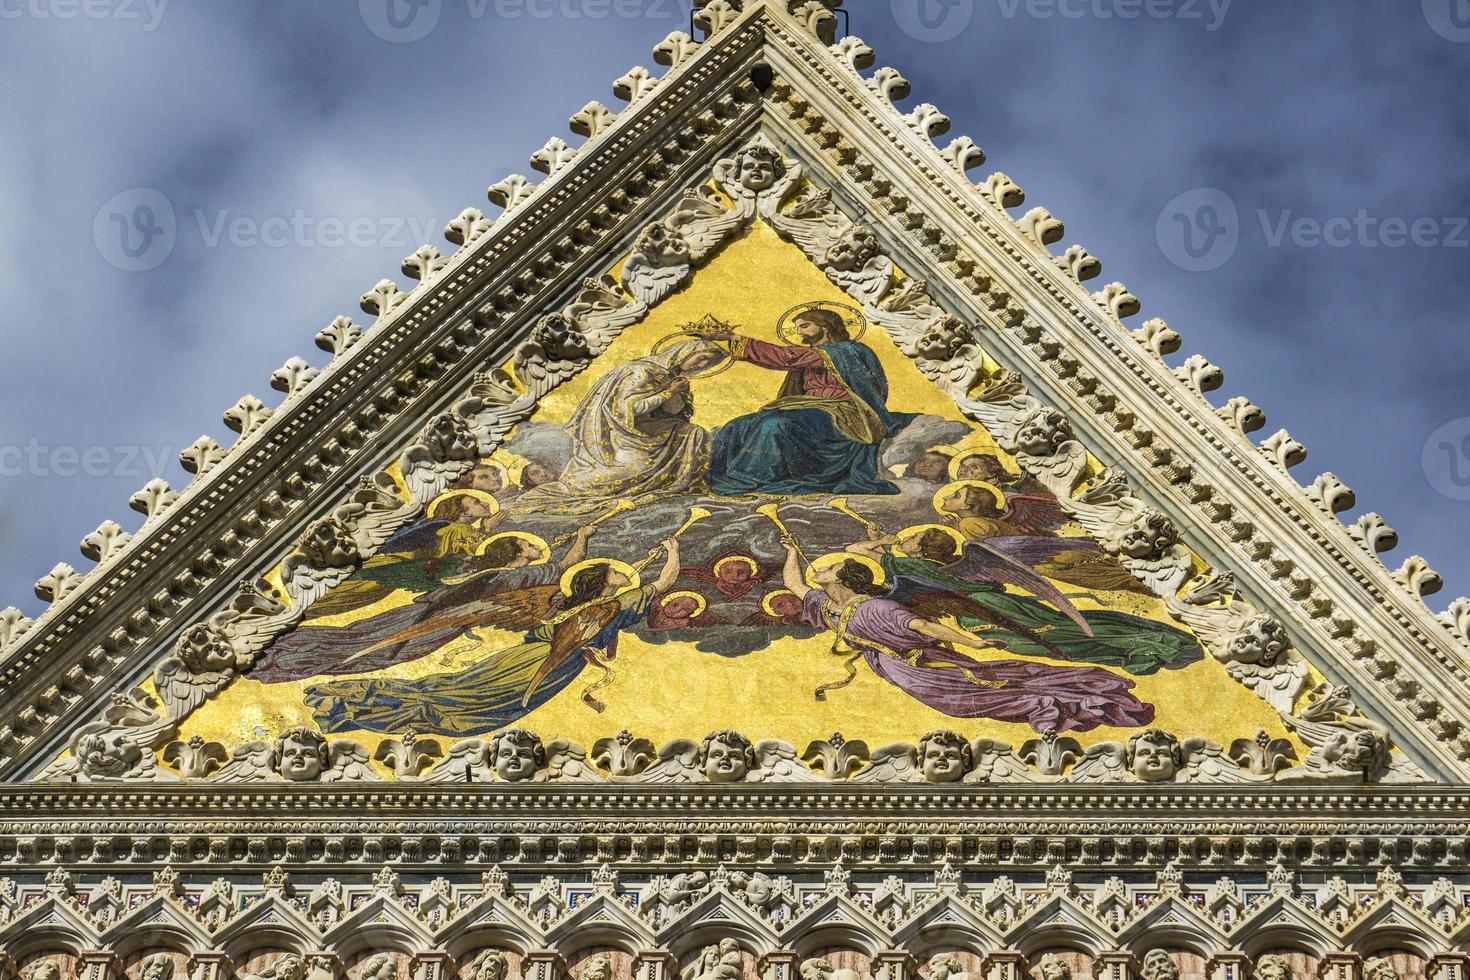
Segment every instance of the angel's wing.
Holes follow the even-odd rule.
[[[272,780],[276,777],[271,767],[272,745],[265,741],[256,741],[239,746],[231,755],[230,761],[220,768],[213,777],[213,781],[234,783]]]
[[[1022,467],[1044,485],[1047,490],[1058,496],[1069,496],[1085,472],[1088,461],[1086,449],[1077,440],[1068,440],[1061,445],[1053,455],[1043,457],[1026,455]]]
[[[1122,743],[1114,742],[1104,742],[1092,746],[1087,749],[1082,760],[1075,765],[1066,776],[1065,782],[1092,784],[1123,782],[1127,780],[1126,749]]]
[[[1262,665],[1233,662],[1226,665],[1227,672],[1238,681],[1250,689],[1280,713],[1289,714],[1308,678],[1308,667],[1306,662],[1295,650],[1287,652],[1274,666],[1267,667]]]
[[[642,772],[637,779],[641,782],[658,783],[684,783],[697,781],[699,777],[698,760],[700,747],[698,743],[688,740],[676,740],[667,744],[660,750],[658,761]]]
[[[196,674],[190,671],[173,655],[163,660],[155,670],[153,677],[155,687],[164,705],[166,716],[171,719],[183,719],[225,687],[234,676],[234,671],[208,671]]]
[[[825,267],[827,250],[832,244],[846,236],[854,227],[852,222],[832,205],[829,191],[810,189],[786,211],[773,214],[770,219],[773,228],[783,237],[794,242],[811,260]]]
[[[584,783],[603,782],[602,777],[591,767],[587,764],[585,750],[580,746],[566,740],[554,740],[546,744],[547,766],[537,778],[542,781]]]
[[[625,263],[622,272],[622,285],[641,303],[652,306],[678,287],[689,274],[691,266],[687,263],[671,265],[661,264],[636,251]]]
[[[801,782],[824,782],[823,778],[798,760],[795,748],[789,743],[777,740],[761,740],[753,745],[757,765],[746,777],[748,782],[790,783]]]
[[[1034,781],[1035,774],[1009,744],[995,739],[979,738],[971,744],[976,767],[965,777],[965,783],[1013,783]]]
[[[381,781],[381,778],[372,767],[366,750],[358,743],[350,739],[329,739],[328,750],[330,766],[321,776],[321,782],[348,782]]]
[[[486,739],[472,738],[454,744],[443,759],[428,772],[424,781],[437,782],[487,782],[494,778],[490,760],[490,744]]]
[[[1003,519],[1024,534],[1053,530],[1065,523],[1066,515],[1057,498],[1048,494],[1017,494],[1007,497]]]
[[[931,620],[946,616],[977,620],[1022,636],[1047,650],[1060,659],[1067,659],[1065,653],[1039,633],[968,596],[955,592],[938,582],[911,575],[901,575],[896,577],[888,598]]]
[[[964,547],[960,559],[946,568],[949,573],[965,580],[977,582],[993,582],[1017,587],[1047,602],[1074,621],[1088,636],[1092,636],[1092,629],[1079,610],[1050,582],[1027,565],[1013,558],[984,541],[968,542]]]
[[[1181,744],[1185,759],[1185,763],[1176,781],[1188,783],[1219,784],[1237,784],[1267,782],[1271,781],[1271,775],[1255,775],[1243,769],[1225,755],[1221,746],[1202,738],[1186,738]]]
[[[39,781],[46,782],[75,782],[80,772],[80,765],[77,757],[69,756],[55,760],[42,771],[39,777]]]
[[[825,270],[828,278],[859,302],[868,305],[880,298],[887,289],[893,278],[894,264],[886,255],[878,255],[868,261],[862,268],[849,271],[845,271],[830,267]]]
[[[446,634],[445,644],[457,636],[453,629],[466,629],[477,626],[514,630],[528,630],[540,625],[554,612],[554,602],[560,591],[557,585],[543,585],[514,590],[463,603],[444,611],[436,610],[413,625],[390,635],[359,652],[356,656],[361,657],[382,649],[440,633]]]
[[[890,783],[923,782],[923,777],[918,765],[917,748],[910,743],[890,743],[874,750],[867,766],[851,777],[853,782]]]
[[[591,603],[573,612],[556,626],[551,643],[551,649],[546,658],[538,668],[522,698],[522,704],[526,705],[534,694],[551,674],[567,660],[578,653],[617,616],[622,609],[618,601],[608,600]]]
[[[686,191],[667,222],[682,233],[689,246],[690,261],[695,264],[700,263],[726,240],[730,234],[744,224],[747,218],[738,211],[724,209],[707,184]]]

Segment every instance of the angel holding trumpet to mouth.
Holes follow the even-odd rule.
[[[1103,726],[1139,727],[1152,722],[1155,708],[1132,695],[1133,682],[1101,668],[1050,665],[1025,661],[982,659],[967,652],[1005,649],[1005,642],[980,636],[986,627],[1029,634],[1025,627],[938,582],[911,575],[890,576],[884,565],[868,555],[850,551],[825,554],[808,561],[798,541],[780,519],[775,504],[758,509],[777,525],[786,554],[783,583],[802,603],[801,623],[826,630],[833,636],[832,653],[844,658],[845,678],[816,689],[818,701],[856,681],[860,660],[880,678],[947,716],[1028,724],[1037,731],[1087,731]],[[960,621],[983,624],[975,632],[952,624]]]
[[[376,646],[388,647],[413,641],[424,635],[459,637],[467,629],[525,630],[522,642],[493,652],[468,668],[416,678],[366,678],[308,686],[305,697],[324,731],[362,729],[387,732],[406,731],[457,736],[482,735],[514,723],[567,688],[590,666],[600,675],[582,690],[582,702],[597,712],[606,707],[596,694],[613,682],[619,634],[645,621],[654,603],[673,588],[682,570],[678,537],[711,514],[694,506],[683,525],[635,564],[611,557],[584,558],[567,566],[554,583],[485,595],[429,622],[413,626],[380,640]],[[654,581],[644,585],[641,574],[661,557],[663,562]]]

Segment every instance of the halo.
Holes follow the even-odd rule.
[[[493,542],[501,539],[514,538],[528,542],[538,547],[541,551],[542,557],[534,562],[530,562],[527,567],[545,564],[549,561],[550,549],[544,539],[530,532],[512,530],[498,533],[493,535],[480,544],[475,553],[477,557],[483,556]]]
[[[763,611],[768,615],[773,617],[777,615],[771,607],[771,601],[776,597],[783,595],[795,596],[795,594],[788,589],[783,588],[770,591],[763,597],[760,604]]]
[[[458,489],[445,492],[434,499],[429,505],[426,512],[426,517],[433,519],[443,504],[453,498],[465,496],[479,500],[490,507],[492,515],[500,512],[500,505],[495,496],[486,491],[475,489]]]
[[[934,496],[932,500],[933,509],[940,514],[948,513],[943,505],[958,493],[963,487],[976,487],[986,490],[993,496],[997,509],[1004,510],[1006,497],[1003,492],[992,484],[983,481],[971,480],[963,480],[950,483],[939,489]]]
[[[900,541],[913,535],[932,530],[939,531],[952,539],[961,551],[968,542],[964,535],[957,529],[943,525],[930,523],[915,525],[901,530],[896,536]],[[895,545],[893,549],[894,554],[903,557],[910,557],[907,553]]]
[[[700,593],[690,590],[680,590],[665,594],[663,598],[659,600],[659,608],[665,608],[670,601],[677,597],[689,597],[695,599],[697,603],[697,608],[690,618],[695,618],[704,613],[708,606],[708,600]]]
[[[733,561],[739,561],[745,563],[749,568],[753,575],[759,572],[759,566],[755,559],[750,556],[741,554],[728,555],[716,561],[712,567],[712,571],[717,577],[721,568],[726,564]]]
[[[822,588],[812,580],[816,571],[839,565],[849,560],[862,564],[872,572],[875,585],[883,585],[886,581],[886,574],[880,564],[875,560],[866,556],[850,552],[835,552],[822,555],[811,562],[806,571],[805,578],[808,585],[815,589]]]
[[[867,327],[867,320],[860,309],[852,305],[821,300],[799,304],[786,311],[778,320],[776,328],[777,337],[789,344],[799,344],[799,339],[790,328],[790,322],[799,315],[810,310],[822,309],[839,314],[848,330],[851,340],[859,340],[865,334]]]
[[[659,354],[676,344],[688,340],[704,340],[723,355],[722,360],[711,367],[687,376],[691,379],[699,379],[711,377],[724,372],[734,365],[734,359],[730,352],[722,350],[706,337],[701,334],[687,330],[673,333],[661,338],[651,347],[650,354]]]
[[[996,459],[1002,469],[1009,473],[1009,469],[1005,466],[1005,462],[998,451],[983,449],[971,449],[952,453],[948,472],[951,480],[961,480],[957,472],[960,465],[963,461],[973,457],[986,456]]]
[[[573,565],[564,572],[560,580],[560,591],[565,596],[570,596],[573,579],[578,573],[586,568],[597,565],[606,565],[628,577],[631,581],[619,592],[624,592],[641,587],[641,579],[639,573],[632,565],[618,559],[608,558],[595,558],[584,560]]]

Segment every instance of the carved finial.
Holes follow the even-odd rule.
[[[1271,896],[1292,897],[1296,894],[1296,876],[1281,863],[1277,863],[1267,874],[1267,883],[1269,892]]]
[[[707,0],[694,15],[693,20],[696,26],[705,33],[707,40],[720,32],[731,24],[738,18],[739,12],[729,0]]]
[[[1184,889],[1184,875],[1171,861],[1164,869],[1157,874],[1157,885],[1159,893],[1163,895],[1182,896]]]
[[[1259,443],[1259,448],[1270,460],[1283,469],[1289,469],[1299,465],[1306,460],[1308,454],[1305,446],[1290,436],[1287,430],[1283,429]]]
[[[263,874],[262,878],[265,895],[279,895],[283,897],[288,897],[291,889],[290,876],[281,866],[276,866]]]
[[[1094,301],[1107,310],[1117,319],[1122,320],[1138,314],[1141,310],[1141,301],[1128,291],[1127,287],[1120,282],[1113,282],[1104,287],[1101,291],[1093,294]]]
[[[613,83],[613,92],[616,97],[630,104],[634,103],[654,90],[659,81],[643,66],[635,66]]]
[[[170,488],[169,484],[160,478],[154,478],[130,497],[129,504],[131,509],[145,516],[146,522],[152,522],[161,516],[178,498],[178,494]]]
[[[26,616],[18,609],[14,607],[7,607],[0,610],[0,650],[7,649],[21,638],[32,624],[33,620]]]
[[[910,83],[894,68],[885,66],[877,70],[869,80],[870,86],[886,100],[892,104],[907,98],[911,91]]]
[[[1470,598],[1462,597],[1455,600],[1445,612],[1440,615],[1439,621],[1455,636],[1463,643],[1470,643]],[[3,629],[3,614],[0,614],[0,629]],[[0,633],[0,645],[3,645],[3,633]]]
[[[997,208],[1008,209],[1021,206],[1025,200],[1025,193],[1009,176],[1002,172],[996,172],[991,174],[979,188],[982,194]]]
[[[380,320],[388,316],[400,305],[408,299],[409,294],[402,292],[396,283],[388,279],[382,279],[373,288],[360,297],[360,305],[364,312],[376,315]]]
[[[952,140],[941,153],[942,157],[962,175],[983,165],[986,159],[984,151],[968,136],[963,135]]]
[[[404,274],[415,280],[427,281],[448,266],[448,259],[442,256],[438,248],[429,243],[421,246],[413,253],[402,260],[401,267]]]
[[[1354,491],[1345,484],[1333,473],[1327,472],[1318,476],[1309,487],[1304,488],[1307,496],[1332,514],[1339,514],[1356,506],[1356,496]]]
[[[271,388],[286,394],[288,398],[299,396],[319,376],[320,371],[312,367],[301,357],[292,357],[271,376]]]
[[[1397,532],[1385,522],[1381,516],[1376,513],[1369,513],[1360,517],[1358,521],[1348,527],[1350,535],[1373,554],[1381,554],[1392,550],[1398,546],[1399,540]]]
[[[221,447],[216,440],[209,436],[202,436],[189,447],[179,453],[180,464],[185,471],[196,476],[202,476],[224,459],[228,455],[228,451]]]
[[[457,218],[447,224],[444,233],[446,240],[460,247],[470,246],[490,231],[494,223],[479,208],[466,208]]]
[[[513,174],[492,185],[487,192],[490,201],[509,212],[520,206],[534,194],[535,188],[523,175]]]
[[[1225,380],[1223,371],[1201,355],[1191,355],[1185,362],[1175,369],[1174,373],[1181,381],[1197,393],[1202,395],[1208,392],[1219,390],[1223,385]]]
[[[40,599],[54,604],[63,600],[81,584],[83,579],[71,565],[64,563],[59,563],[45,576],[35,583],[35,593]]]
[[[589,140],[595,139],[614,124],[616,117],[605,105],[595,100],[588,103],[568,120],[571,132],[585,137]]]
[[[103,564],[123,551],[132,536],[114,521],[106,521],[83,539],[80,546],[81,554],[99,564]]]
[[[240,434],[241,441],[249,437],[271,418],[273,411],[254,395],[245,395],[233,406],[224,413],[223,420],[228,428]]]
[[[1406,560],[1400,568],[1393,572],[1394,579],[1419,598],[1435,594],[1443,589],[1444,583],[1442,576],[1423,558],[1416,555]]]
[[[1038,207],[1032,209],[1016,222],[1024,234],[1034,242],[1043,247],[1060,242],[1065,236],[1065,226],[1045,208]]]
[[[951,124],[951,119],[931,103],[922,103],[904,116],[904,121],[911,127],[931,140],[948,132]]]
[[[1216,414],[1234,429],[1243,436],[1264,428],[1267,419],[1263,410],[1247,398],[1238,396],[1232,398],[1217,410]]]
[[[1076,891],[1073,881],[1073,873],[1059,863],[1047,871],[1045,878],[1048,892],[1054,895],[1072,895]]]
[[[874,50],[860,38],[853,35],[848,35],[833,45],[829,49],[837,58],[845,63],[855,72],[867,69],[874,63],[875,55]]]
[[[676,30],[668,35],[654,47],[652,53],[656,64],[667,66],[671,71],[676,70],[691,58],[698,50],[699,42],[686,33]]]
[[[828,895],[840,895],[845,896],[851,894],[851,872],[839,861],[832,869],[824,873],[825,890]]]

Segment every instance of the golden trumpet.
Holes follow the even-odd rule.
[[[583,527],[589,529],[595,527],[621,513],[633,510],[635,506],[632,502],[625,499],[620,499],[615,502],[610,510],[600,515]],[[551,548],[556,549],[572,542],[575,538],[577,531],[557,537],[551,544]]]
[[[779,504],[764,504],[756,508],[756,512],[770,520],[777,528],[784,539],[788,540],[793,544],[798,555],[804,562],[808,560],[798,540],[781,519],[779,515]]]
[[[692,527],[696,523],[712,516],[712,512],[702,507],[691,507],[688,517],[681,527],[670,536],[676,539]],[[662,547],[652,549],[646,557],[639,562],[633,565],[634,569],[641,572],[662,552]]]
[[[863,525],[871,539],[876,539],[882,536],[882,530],[878,525],[854,511],[850,506],[846,497],[837,497],[828,501],[827,506],[853,519]]]

